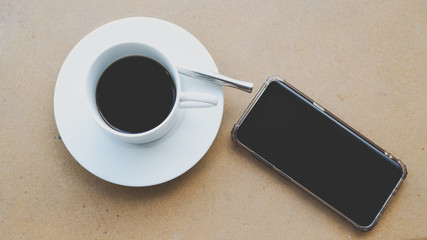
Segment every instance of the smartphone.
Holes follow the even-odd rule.
[[[407,175],[406,167],[402,162],[359,133],[330,112],[279,77],[271,77],[266,81],[234,127],[232,131],[232,137],[235,142],[278,173],[324,204],[352,224],[358,229],[364,231],[371,230],[375,225],[392,197]]]

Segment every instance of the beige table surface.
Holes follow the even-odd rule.
[[[147,1],[94,1],[88,0],[66,1],[1,1],[0,8],[0,239],[427,239],[427,1]],[[154,187],[134,188],[118,186],[99,179],[80,166],[69,153],[59,136],[53,114],[53,93],[59,70],[68,53],[78,41],[95,28],[113,20],[133,16],[147,16],[167,20],[183,27],[201,41],[212,55],[221,73],[255,83],[254,93],[249,94],[231,89],[224,89],[225,105],[221,127],[211,148],[196,166],[175,180]],[[230,136],[230,130],[266,78],[272,75],[280,75],[381,146],[402,160],[408,167],[408,177],[375,228],[371,232],[361,233],[325,207],[257,161],[233,143]]]

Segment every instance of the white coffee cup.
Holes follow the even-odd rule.
[[[211,94],[199,92],[182,92],[181,87],[181,80],[176,67],[168,58],[166,55],[154,47],[143,43],[133,42],[127,42],[112,46],[100,53],[92,63],[90,67],[83,86],[84,90],[86,104],[90,114],[96,122],[105,132],[114,137],[130,143],[147,143],[158,139],[167,133],[173,127],[177,120],[180,112],[183,108],[206,107],[215,106],[218,100],[216,96]],[[139,133],[128,133],[116,130],[108,125],[101,116],[98,109],[95,96],[98,81],[105,69],[113,63],[120,59],[129,56],[142,56],[150,58],[161,64],[170,74],[174,82],[176,91],[174,104],[171,111],[164,121],[155,127],[147,131]]]

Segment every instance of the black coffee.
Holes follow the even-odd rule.
[[[96,101],[99,112],[107,124],[116,130],[127,133],[139,133],[147,131],[157,126],[165,120],[171,111],[174,104],[176,91],[173,79],[167,70],[160,64],[154,60],[146,57],[138,56],[130,56],[118,60],[109,66],[102,74],[98,82],[96,90]]]

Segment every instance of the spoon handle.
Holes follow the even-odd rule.
[[[189,67],[185,66],[186,67],[178,66],[177,65],[177,69],[179,73],[184,75],[201,79],[209,81],[219,85],[233,87],[246,92],[251,92],[253,88],[253,83],[234,79],[217,73],[193,69]]]

